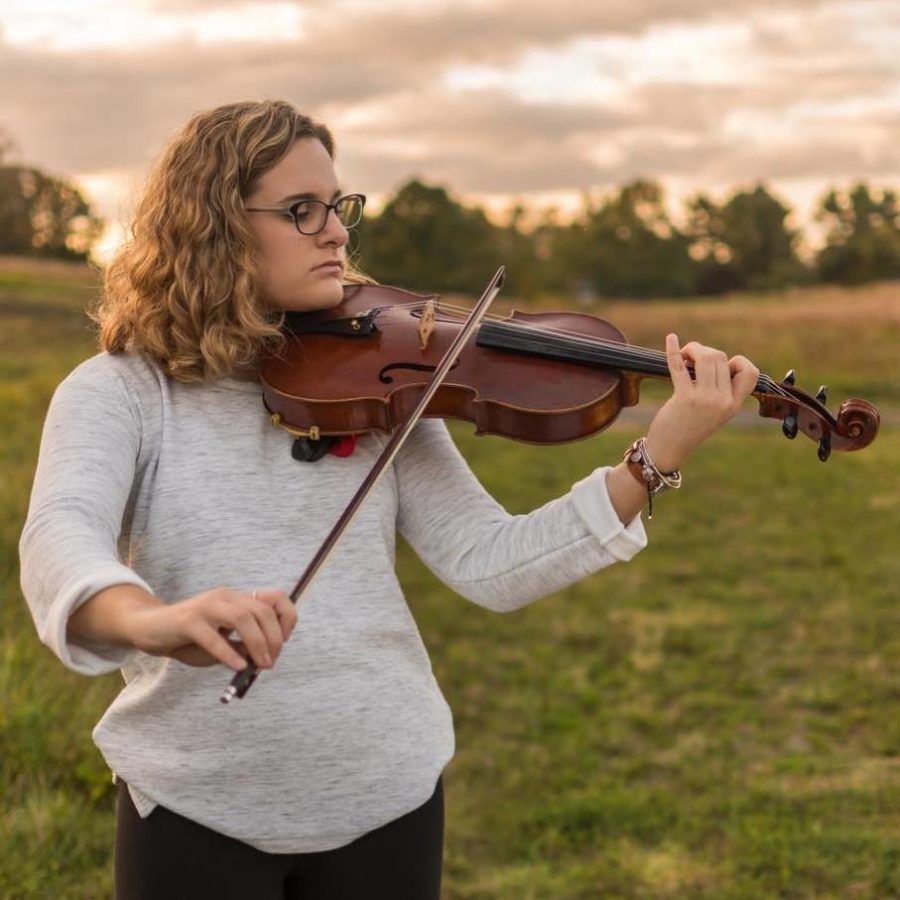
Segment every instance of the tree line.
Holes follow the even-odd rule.
[[[366,215],[351,243],[358,266],[379,281],[421,291],[477,293],[499,263],[507,265],[507,293],[525,297],[564,293],[586,302],[605,296],[645,298],[712,295],[745,290],[763,291],[822,282],[857,284],[872,280],[900,278],[900,209],[895,191],[874,189],[862,181],[846,190],[829,189],[814,215],[824,234],[824,243],[816,253],[802,255],[803,230],[788,226],[791,210],[761,182],[751,189],[738,189],[720,203],[702,192],[686,201],[678,223],[669,215],[662,188],[652,180],[636,180],[601,197],[586,196],[580,213],[570,222],[561,222],[553,212],[526,228],[527,210],[519,204],[499,223],[491,221],[482,209],[460,203],[444,187],[413,179],[398,188],[378,215]],[[12,144],[0,134],[0,253],[86,260],[104,225],[75,186],[38,168],[6,161]]]
[[[874,280],[900,278],[900,207],[894,190],[876,190],[862,181],[847,190],[830,189],[822,199],[814,216],[824,233],[824,243],[816,253],[801,256],[802,229],[788,226],[791,210],[763,184],[735,191],[720,203],[701,193],[687,201],[680,225],[668,213],[662,188],[650,180],[636,180],[598,200],[587,197],[577,218],[564,224],[551,214],[529,230],[520,225],[527,211],[520,206],[513,209],[503,224],[492,223],[481,209],[462,205],[442,187],[412,180],[401,187],[378,215],[364,219],[360,230],[359,257],[363,270],[380,281],[423,291],[477,293],[498,263],[507,265],[506,293],[523,297],[564,293],[587,302],[599,297],[672,297],[722,294],[732,291],[764,291],[824,282],[852,285]]]
[[[9,162],[8,157],[15,147],[12,139],[0,130],[0,253],[62,259],[85,260],[102,233],[104,222],[91,211],[89,203],[69,180],[53,176],[34,166]]]

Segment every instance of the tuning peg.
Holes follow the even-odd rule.
[[[789,369],[785,375],[783,379],[783,383],[793,386],[795,382],[796,377],[796,373],[794,369]]]
[[[796,411],[792,411],[783,421],[783,425],[782,426],[784,435],[789,439],[793,440],[796,436],[798,431],[798,423]]]
[[[827,461],[830,455],[831,451],[830,435],[825,435],[819,440],[818,447],[818,458],[823,462]]]
[[[827,388],[824,384],[820,386],[816,395],[816,400],[823,404],[827,401]]]

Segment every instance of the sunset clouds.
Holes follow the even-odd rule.
[[[331,126],[338,140],[341,182],[377,197],[414,175],[446,184],[466,197],[500,206],[510,201],[576,203],[584,190],[601,190],[638,176],[659,179],[677,194],[702,188],[714,191],[763,179],[803,207],[827,185],[865,177],[877,183],[900,183],[900,5],[879,0],[758,0],[733,5],[705,0],[652,0],[616,5],[567,0],[538,4],[493,0],[449,3],[352,0],[337,2],[174,0],[125,4],[99,0],[73,6],[60,0],[6,0],[0,12],[0,124],[16,138],[22,159],[77,178],[112,217],[169,135],[196,110],[242,98],[285,98]]]

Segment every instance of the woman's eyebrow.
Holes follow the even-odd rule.
[[[289,195],[277,202],[284,203],[302,200],[319,199],[319,196],[314,192],[306,192]],[[331,196],[330,200],[333,201],[341,195],[341,189],[337,188]]]

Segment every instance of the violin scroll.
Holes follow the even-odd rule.
[[[792,439],[801,431],[818,443],[818,457],[823,462],[827,460],[832,450],[852,451],[862,449],[872,443],[878,433],[880,420],[878,410],[869,402],[856,397],[842,402],[835,416],[824,405],[828,390],[822,384],[815,397],[796,387],[794,370],[790,370],[781,383],[762,375],[755,393],[760,404],[760,416],[781,419],[785,436]]]
[[[837,415],[838,431],[854,443],[849,449],[860,449],[869,445],[877,435],[880,421],[878,410],[870,403],[861,399],[854,398],[843,401]]]

